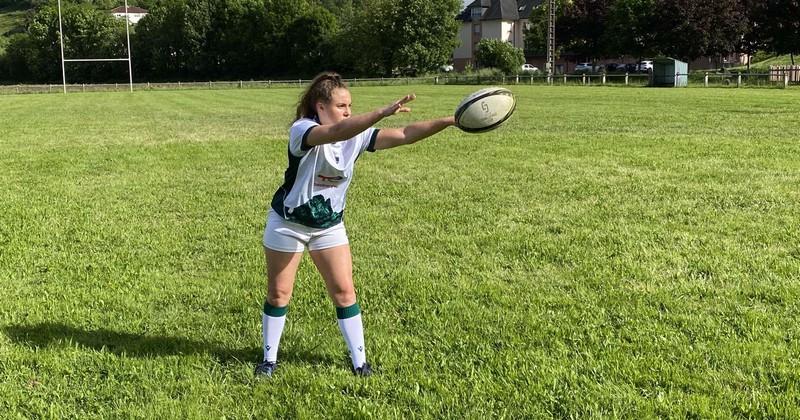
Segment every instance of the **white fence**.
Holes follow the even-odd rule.
[[[770,80],[778,82],[788,80],[789,82],[793,82],[795,83],[800,82],[800,65],[793,65],[789,66],[770,66]]]
[[[623,74],[614,73],[608,74],[558,75],[549,78],[545,75],[521,75],[499,76],[464,75],[444,75],[428,77],[410,78],[359,78],[345,79],[350,86],[390,86],[418,84],[443,85],[561,85],[594,86],[610,85],[621,86],[647,86],[649,82],[649,74]],[[133,89],[137,91],[151,90],[244,89],[267,89],[274,88],[301,87],[309,83],[310,79],[294,79],[290,80],[180,82],[159,82],[133,83]],[[788,72],[783,72],[784,77],[773,80],[774,73],[718,74],[710,73],[702,74],[694,73],[689,75],[689,84],[696,86],[780,86],[787,87],[791,82],[800,81],[800,66],[798,66],[797,79],[787,78]],[[38,85],[0,85],[0,94],[47,93],[63,93],[62,84],[40,84]],[[129,91],[129,83],[104,84],[67,84],[67,92]]]

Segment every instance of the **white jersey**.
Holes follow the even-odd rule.
[[[379,129],[370,128],[348,140],[317,146],[308,145],[307,138],[311,130],[320,125],[316,120],[302,117],[291,125],[288,152],[289,166],[285,173],[284,182],[278,189],[272,199],[271,207],[284,219],[314,228],[327,228],[342,222],[347,190],[352,180],[354,165],[359,156],[366,150],[374,153],[374,145]]]

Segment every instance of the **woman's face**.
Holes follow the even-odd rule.
[[[322,125],[337,123],[351,116],[351,96],[349,90],[342,88],[336,88],[331,93],[331,100],[327,104],[321,101],[316,104],[317,114]]]

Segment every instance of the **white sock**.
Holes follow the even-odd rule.
[[[276,362],[280,340],[285,323],[287,307],[279,308],[275,308],[265,302],[264,309],[262,316],[262,329],[264,361]]]
[[[366,352],[364,342],[363,325],[359,305],[356,303],[348,308],[337,308],[337,312],[338,324],[349,350],[354,369],[360,367],[366,362]]]

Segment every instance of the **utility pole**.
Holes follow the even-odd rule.
[[[548,7],[548,21],[546,69],[548,76],[548,82],[552,83],[555,68],[554,64],[555,56],[555,0],[549,0]]]

